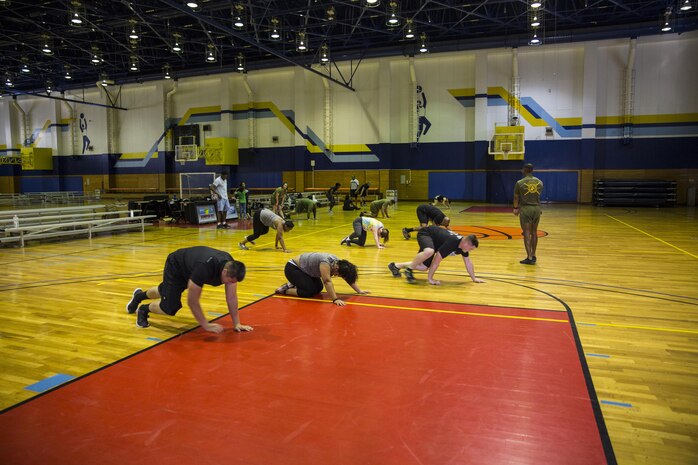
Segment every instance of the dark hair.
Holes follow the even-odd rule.
[[[357,281],[358,277],[358,271],[356,266],[350,262],[346,260],[340,260],[337,262],[338,268],[338,275],[344,279],[348,284],[352,285]]]
[[[396,200],[393,198],[392,198],[388,201],[388,205],[392,205],[396,204]]]
[[[340,187],[341,185],[338,181],[335,185],[335,187]]]
[[[523,171],[527,173],[531,173],[533,170],[533,165],[530,163],[528,163],[523,166]]]
[[[479,244],[479,242],[477,238],[474,234],[471,234],[465,237],[475,248],[478,248]]]
[[[226,271],[228,276],[232,278],[236,278],[239,283],[244,280],[246,273],[246,267],[244,263],[239,261],[232,260],[225,263],[224,268]]]
[[[386,228],[382,228],[382,230],[380,234],[383,239],[383,242],[384,244],[388,242],[389,238],[389,230]]]
[[[292,220],[288,219],[284,221],[284,228],[288,231],[289,231],[294,228],[295,225],[294,224]]]

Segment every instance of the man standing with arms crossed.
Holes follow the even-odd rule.
[[[530,265],[536,265],[536,252],[538,236],[537,231],[541,214],[540,203],[540,197],[543,189],[543,185],[542,181],[532,175],[533,165],[529,163],[522,168],[523,178],[516,183],[514,188],[513,211],[514,215],[519,216],[520,223],[523,233],[523,239],[527,255],[526,259],[520,261],[521,264]]]
[[[230,206],[228,195],[227,181],[228,173],[222,172],[219,177],[216,178],[212,184],[210,184],[211,198],[216,201],[216,212],[218,219],[217,229],[228,229],[230,225],[227,225],[227,217]]]

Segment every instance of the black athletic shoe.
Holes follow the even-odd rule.
[[[527,258],[525,259],[520,261],[521,264],[530,265],[534,265],[535,263],[536,262],[532,260]]]
[[[126,307],[128,314],[132,314],[136,312],[138,308],[138,306],[142,300],[143,299],[138,299],[137,297],[139,293],[143,292],[142,289],[138,288],[133,291],[133,295],[131,300],[129,302]]]
[[[392,274],[394,278],[399,278],[401,275],[399,268],[396,266],[394,262],[392,262],[388,264],[388,267]]]
[[[416,283],[417,280],[415,279],[413,275],[413,271],[409,268],[405,268],[404,271],[404,272],[407,282],[411,284]]]
[[[408,228],[403,228],[402,231],[402,233],[405,239],[410,239],[410,235],[407,229]]]
[[[534,255],[531,260],[534,264],[536,263],[537,259]]]
[[[350,240],[348,235],[340,242],[340,245],[344,245],[351,246]]]
[[[137,320],[136,325],[141,328],[146,328],[149,326],[148,317],[149,311],[138,308],[137,313]]]
[[[228,229],[232,228],[226,223],[224,223],[221,225],[222,229]]]

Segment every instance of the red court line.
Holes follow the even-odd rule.
[[[217,336],[197,329],[5,412],[0,418],[0,463],[17,464],[224,464],[437,464],[454,463],[523,464],[607,464],[569,323],[484,317],[352,305],[342,308],[323,302],[269,298],[244,308],[244,321],[256,327],[254,333],[231,333],[229,318],[220,319],[229,331]],[[350,302],[418,307],[426,302],[355,296]],[[430,308],[469,311],[475,306],[428,303]],[[481,311],[507,312],[501,308],[478,306]]]

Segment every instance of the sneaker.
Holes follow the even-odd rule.
[[[537,259],[534,255],[531,260],[534,264],[536,263]]]
[[[142,289],[138,288],[133,291],[133,295],[131,300],[129,302],[126,307],[128,314],[132,314],[136,312],[140,303],[142,299],[138,299],[137,296],[139,293],[143,292]]]
[[[406,239],[410,239],[410,235],[407,229],[408,228],[403,228],[402,231],[403,237]]]
[[[141,328],[145,328],[149,327],[148,316],[149,311],[145,310],[145,311],[140,308],[138,308],[137,313],[137,320],[136,325]]]
[[[232,227],[226,223],[224,223],[220,226],[222,226],[222,229],[229,229]]]
[[[288,282],[286,283],[277,289],[276,289],[275,293],[278,294],[286,294],[288,290],[294,288],[295,286]]]
[[[340,245],[342,245],[347,244],[345,245],[349,246],[351,245],[349,240],[349,236],[346,236],[340,243]]]
[[[401,275],[399,268],[396,266],[394,262],[392,262],[388,264],[388,267],[392,274],[394,278],[399,278]]]
[[[520,261],[521,264],[530,265],[534,265],[535,263],[536,262],[532,260],[527,258],[525,259]]]
[[[240,249],[245,250],[249,250],[249,249],[244,243],[240,242],[239,245]]]
[[[417,280],[415,279],[413,275],[413,271],[409,268],[405,268],[404,272],[407,282],[411,284],[416,283]]]
[[[222,224],[217,224],[216,229],[222,229],[224,228]]]

